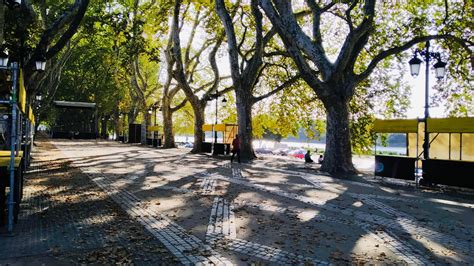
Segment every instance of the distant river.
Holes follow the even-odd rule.
[[[315,150],[316,149],[321,150],[325,150],[325,143],[313,143],[295,142],[285,141],[279,142],[268,140],[254,140],[253,144],[254,148],[280,149],[286,149],[284,148],[294,149],[298,148]],[[406,155],[406,147],[389,147],[377,146],[377,151],[390,152],[394,152],[400,155]],[[193,142],[194,138],[191,136],[175,136],[175,142]],[[211,137],[207,137],[206,141],[212,141]],[[221,142],[223,140],[220,138],[218,138],[217,142]]]

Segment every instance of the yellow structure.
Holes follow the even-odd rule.
[[[147,137],[148,139],[152,139],[155,138],[155,131],[156,133],[157,138],[159,135],[160,127],[158,126],[148,126],[147,129]]]
[[[418,129],[418,121],[417,119],[405,120],[400,119],[396,119],[394,120],[375,120],[374,125],[374,131],[378,133],[417,133]]]
[[[160,129],[160,127],[158,126],[148,126],[147,131],[150,132],[158,132]]]
[[[32,109],[31,106],[28,109],[28,118],[33,125],[36,123],[36,119]]]
[[[221,143],[227,144],[231,144],[235,136],[238,132],[238,125],[234,124],[213,124],[215,125],[210,124],[206,124],[202,126],[203,131],[206,132],[222,132],[223,136],[223,142]]]
[[[26,112],[26,101],[27,95],[26,90],[24,84],[23,72],[21,69],[20,72],[19,84],[18,97],[18,105],[21,111],[24,113]]]
[[[474,117],[468,117],[466,118],[429,118],[427,123],[430,140],[430,159],[456,160],[467,161],[474,161]],[[376,120],[374,123],[374,131],[378,133],[406,133],[408,137],[407,139],[408,145],[408,157],[421,158],[423,150],[424,122],[420,122],[415,119],[409,120]]]
[[[0,150],[0,167],[9,167],[10,165],[10,161],[11,151],[7,150]],[[18,151],[18,153],[15,157],[15,167],[19,167],[21,160],[23,156],[23,151]]]

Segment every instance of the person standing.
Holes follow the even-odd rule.
[[[237,157],[238,163],[241,163],[240,156],[240,141],[238,137],[238,134],[236,134],[234,140],[232,142],[232,151],[231,162],[232,164],[235,154],[237,154]]]

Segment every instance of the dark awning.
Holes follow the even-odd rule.
[[[96,108],[96,103],[79,102],[61,101],[54,101],[54,105],[57,107],[62,108],[82,108],[86,109],[88,108],[92,109]]]

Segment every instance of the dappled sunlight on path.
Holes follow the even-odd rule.
[[[425,264],[430,263],[472,263],[474,228],[472,221],[474,200],[433,192],[428,193],[408,187],[386,184],[363,177],[349,180],[331,177],[320,173],[314,167],[307,167],[302,163],[265,160],[257,160],[251,164],[234,164],[204,155],[189,154],[187,149],[157,149],[111,142],[75,142],[62,141],[54,142],[73,163],[85,172],[111,195],[126,193],[127,197],[113,196],[120,205],[151,232],[181,261],[203,262],[217,260],[238,264],[243,262],[302,263],[348,262]],[[175,236],[160,227],[147,227],[149,217],[160,217],[183,232]],[[196,238],[196,249],[189,250],[186,243],[188,237]],[[133,202],[139,204],[141,214],[137,216],[137,205]],[[126,197],[130,203],[123,203]]]

